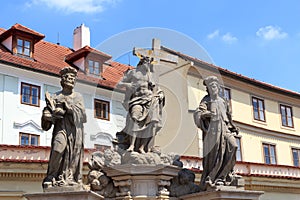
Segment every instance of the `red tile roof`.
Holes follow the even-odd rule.
[[[0,29],[0,33],[1,35],[4,31],[5,33],[5,29],[1,28]]]
[[[28,33],[41,37],[45,37],[46,36],[42,34],[31,29],[29,29],[29,28],[17,23],[10,28],[13,29],[14,29],[22,31]]]
[[[93,52],[111,59],[111,56],[95,49],[87,46],[75,51],[69,48],[41,40],[35,44],[34,60],[24,58],[11,54],[4,46],[0,44],[0,62],[11,64],[15,66],[59,76],[58,75],[60,70],[64,67],[70,65],[64,60],[72,60],[86,52]],[[95,76],[90,76],[80,71],[78,74],[78,79],[84,82],[102,87],[106,87],[110,89],[113,89],[118,81],[122,78],[124,72],[133,67],[112,61],[110,61],[108,65],[104,63],[104,71],[102,74],[103,79]],[[223,75],[229,76],[260,87],[294,97],[300,97],[299,93],[274,86],[270,84],[247,77],[230,71],[187,55],[162,46],[162,49],[168,52],[203,65],[209,68],[217,69]],[[35,35],[39,37],[44,37],[44,35],[19,24],[16,24],[6,31],[2,28],[0,28],[0,39],[4,37],[8,32],[14,29]]]
[[[98,54],[99,55],[105,58],[107,59],[105,60],[108,60],[112,58],[112,56],[104,53],[100,51],[89,46],[85,46],[81,48],[66,56],[66,61],[71,61],[69,62],[75,61],[80,58],[85,56],[90,53]]]
[[[15,31],[19,31],[23,33],[28,33],[26,34],[34,35],[34,36],[37,40],[38,41],[44,38],[46,36],[42,34],[26,27],[20,24],[16,23],[16,24],[11,27],[11,28],[7,30],[2,33],[1,33],[0,37],[0,41],[4,40],[5,39],[11,35]]]
[[[74,55],[76,53],[72,49],[42,40],[35,44],[34,59],[30,59],[21,57],[13,54],[0,44],[0,62],[15,66],[16,67],[22,68],[52,75],[59,76],[59,72],[62,68],[66,66],[71,66],[65,60],[66,56]],[[123,77],[123,73],[131,67],[126,65],[115,62],[110,62],[109,64],[105,64],[104,70],[101,77],[92,76],[88,75],[81,71],[78,72],[78,81],[80,81],[100,87],[104,87],[109,89],[113,89],[119,80]],[[84,47],[82,51],[97,52],[95,53],[108,57],[112,57],[91,47]],[[16,25],[12,27],[22,30],[30,31],[33,33],[38,33],[21,25]],[[5,34],[7,31],[1,33]]]

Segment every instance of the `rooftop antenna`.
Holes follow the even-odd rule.
[[[59,31],[57,34],[57,45],[60,45],[59,38]]]

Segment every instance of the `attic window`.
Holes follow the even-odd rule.
[[[17,40],[16,53],[23,56],[32,57],[30,56],[31,54],[31,41],[25,40],[26,39],[17,38]]]
[[[25,37],[16,36],[13,40],[13,50],[14,54],[20,55],[20,56],[29,58],[33,57],[33,42],[32,40]]]
[[[88,60],[88,69],[90,74],[99,75],[100,75],[100,66],[99,62],[91,60]]]

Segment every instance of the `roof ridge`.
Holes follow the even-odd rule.
[[[162,46],[163,49],[170,52],[171,53],[176,54],[180,56],[185,57],[187,58],[206,65],[213,68],[221,71],[232,76],[234,76],[253,82],[262,86],[268,87],[282,92],[287,93],[294,95],[300,96],[300,93],[295,91],[284,88],[277,86],[271,84],[263,81],[248,77],[244,75],[229,70],[216,65],[199,59],[180,52],[167,47]]]
[[[45,37],[45,35],[38,32],[23,25],[18,23],[14,24],[11,28],[12,29],[23,30],[21,31],[29,32],[42,37]]]

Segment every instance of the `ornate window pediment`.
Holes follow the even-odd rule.
[[[43,132],[42,128],[36,123],[32,120],[28,120],[28,121],[22,123],[16,122],[14,122],[14,127],[20,130],[20,132],[29,132],[34,133],[39,132],[39,133]]]

